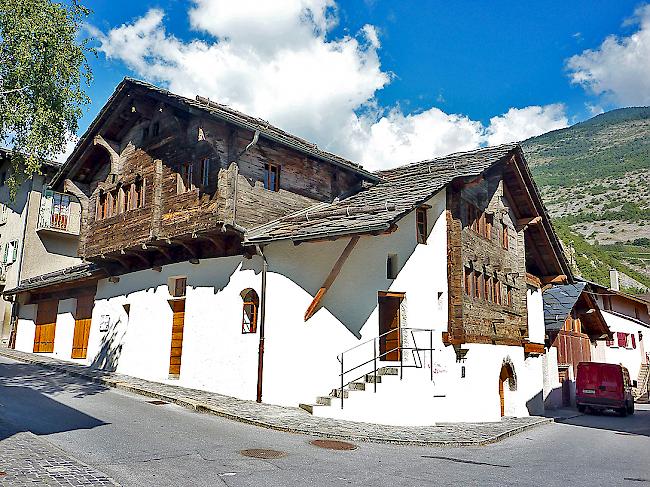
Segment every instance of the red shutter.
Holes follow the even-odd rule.
[[[631,344],[633,349],[636,349],[636,338],[634,333],[632,333],[631,336]]]
[[[621,347],[625,348],[627,340],[627,333],[617,332],[618,346]]]
[[[613,346],[614,342],[614,340],[608,340],[610,339],[606,340],[606,346],[609,347]]]

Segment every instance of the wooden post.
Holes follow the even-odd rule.
[[[339,273],[342,267],[356,245],[360,238],[360,236],[353,236],[350,240],[322,285],[316,294],[312,302],[305,313],[304,321],[307,321],[310,317],[314,315],[320,302],[329,289]]]

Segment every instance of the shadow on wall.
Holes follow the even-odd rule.
[[[543,391],[541,391],[536,394],[530,399],[526,403],[526,407],[530,415],[543,415],[544,409]]]
[[[225,257],[227,258],[211,259],[210,266],[197,266],[184,262],[165,266],[163,272],[159,272],[152,270],[141,271],[128,275],[118,283],[103,285],[103,292],[95,299],[109,299],[124,296],[128,299],[130,294],[143,291],[157,291],[159,287],[168,285],[168,279],[173,276],[188,275],[187,285],[192,288],[203,287],[212,287],[215,295],[227,287],[233,275],[238,271],[253,270],[256,274],[261,272],[262,263],[258,258],[246,259],[239,257]],[[192,266],[190,275],[187,266]]]
[[[399,255],[399,272],[406,266],[418,245],[415,236],[415,224],[413,220],[413,234],[400,240],[388,240],[394,236],[363,236],[342,268],[341,273],[334,282],[317,309],[325,308],[356,337],[360,338],[360,332],[377,306],[377,292],[389,289],[394,279],[387,279],[386,262],[389,253]],[[351,238],[344,238],[337,241],[339,246],[322,270],[316,275],[310,270],[306,272],[306,268],[297,264],[296,259],[273,259],[269,261],[269,271],[281,274],[303,289],[313,298],[317,293]],[[355,264],[359,269],[353,277],[342,275],[350,272]],[[407,221],[399,220],[398,225],[407,227],[411,216],[406,216]],[[430,226],[427,239],[432,232],[434,225]],[[436,223],[440,214],[430,220]],[[306,246],[313,245],[307,242]]]
[[[121,339],[117,339],[118,332],[117,325],[121,322],[121,318],[115,322],[110,324],[109,329],[102,338],[100,349],[93,360],[90,365],[93,368],[109,371],[115,371],[118,365],[123,346]]]

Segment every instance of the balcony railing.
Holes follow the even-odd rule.
[[[42,195],[41,200],[37,230],[52,231],[58,233],[63,233],[75,235],[79,235],[79,215],[72,214],[70,196],[65,194],[46,190]]]

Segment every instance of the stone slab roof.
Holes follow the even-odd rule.
[[[68,161],[72,161],[83,146],[90,143],[97,127],[108,114],[113,103],[124,90],[133,87],[138,87],[155,94],[162,96],[171,102],[186,108],[200,110],[208,115],[252,131],[259,131],[261,137],[268,139],[308,155],[352,171],[371,181],[379,181],[380,179],[375,173],[365,170],[362,166],[330,152],[320,149],[317,145],[272,125],[268,121],[245,114],[230,107],[199,96],[194,99],[179,95],[143,81],[126,77],[119,85],[77,144]],[[65,177],[65,168],[55,179],[53,185],[57,184],[61,178]]]
[[[330,203],[319,204],[275,221],[250,230],[247,235],[247,242],[252,243],[260,243],[285,239],[297,241],[340,235],[388,230],[396,221],[426,201],[457,178],[478,176],[493,165],[521,150],[517,144],[507,144],[461,153],[457,153],[376,173],[381,177],[382,181],[349,197]]]
[[[105,273],[101,267],[92,263],[86,263],[60,270],[26,279],[21,281],[19,286],[2,292],[6,296],[14,295],[19,293],[55,285],[57,285],[93,277],[102,277]]]
[[[560,331],[564,325],[565,320],[573,308],[587,284],[588,283],[579,281],[574,284],[560,285],[554,286],[548,289],[543,292],[543,302],[545,327],[547,331]]]

